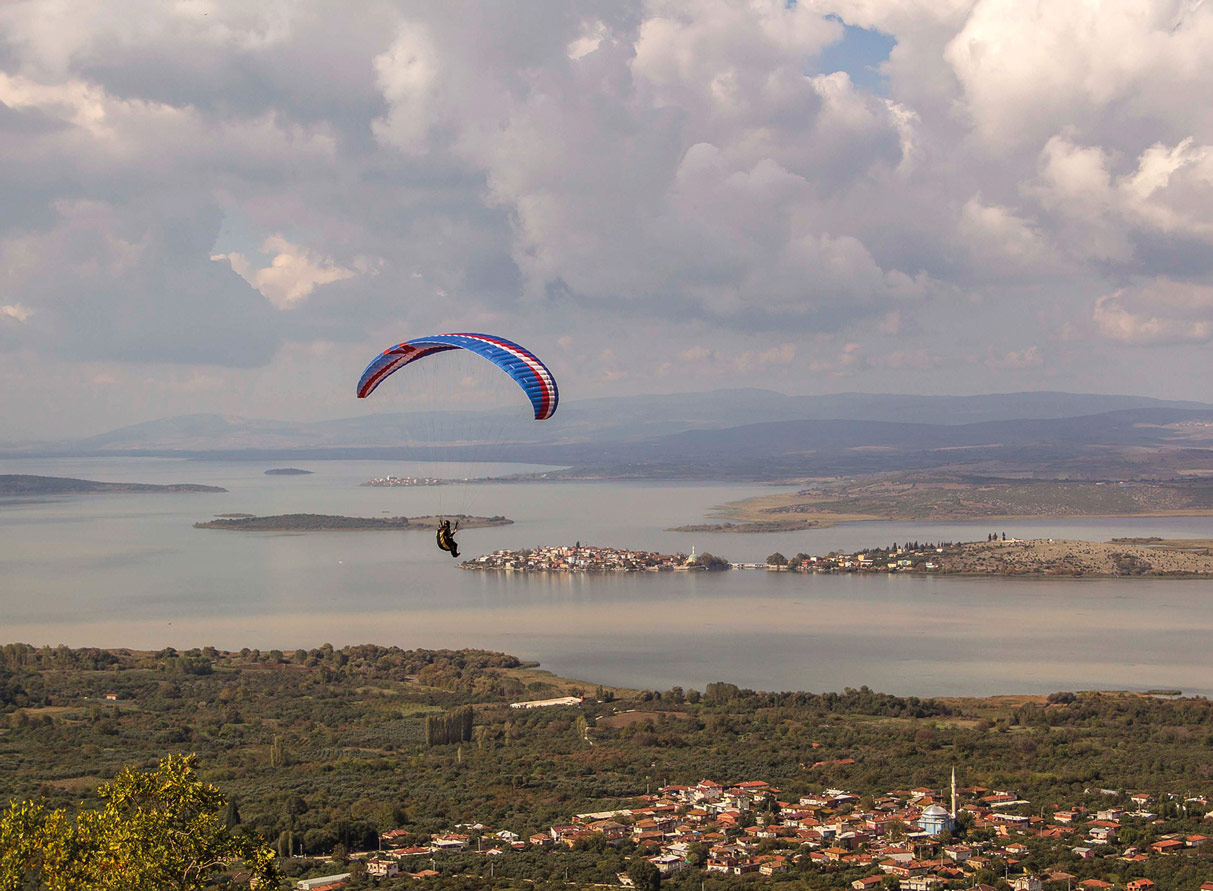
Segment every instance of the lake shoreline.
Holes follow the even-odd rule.
[[[707,518],[713,505],[774,492],[766,487],[677,483],[576,483],[385,489],[358,486],[383,474],[453,477],[457,469],[440,464],[330,463],[313,476],[264,476],[267,464],[107,459],[0,463],[0,472],[166,484],[184,480],[229,488],[232,494],[210,498],[188,493],[13,500],[0,510],[0,559],[6,572],[5,624],[12,639],[67,645],[268,647],[377,640],[408,647],[479,645],[540,661],[555,673],[641,689],[698,688],[721,678],[756,689],[840,689],[861,684],[905,695],[1047,693],[1058,690],[1178,688],[1213,696],[1205,653],[1213,625],[1213,580],[1152,577],[1104,578],[1022,576],[845,573],[797,576],[766,571],[543,574],[455,571],[458,562],[435,548],[432,526],[423,534],[199,533],[192,524],[226,512],[269,516],[311,512],[370,518],[396,516],[507,515],[515,524],[459,533],[460,558],[580,540],[668,554],[711,551],[748,564],[771,554],[852,552],[878,543],[981,540],[994,530],[1025,539],[1213,539],[1210,520],[1173,518],[944,524],[856,523],[779,535],[713,537],[664,532],[670,525]],[[474,476],[502,476],[513,468],[485,465]]]
[[[54,495],[105,494],[133,494],[156,493],[168,494],[185,493],[227,493],[228,489],[216,486],[183,483],[161,484],[106,482],[75,478],[43,476],[20,474],[0,474],[0,497],[33,497]]]

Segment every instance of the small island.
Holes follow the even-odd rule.
[[[239,516],[223,517],[195,523],[194,528],[261,532],[274,531],[382,531],[416,530],[432,531],[441,519],[456,521],[461,529],[508,525],[514,522],[503,516],[481,517],[462,515],[451,515],[441,518],[435,516],[366,518],[313,514],[288,514],[269,516]]]
[[[222,493],[229,491],[221,487],[191,484],[173,484],[163,485],[151,484],[102,482],[80,479],[30,475],[0,474],[0,496],[26,496],[115,493]]]
[[[310,475],[314,472],[306,470],[292,467],[286,468],[278,468],[265,470],[264,475],[280,475],[284,476],[295,475]]]
[[[673,555],[608,547],[585,546],[578,543],[572,546],[542,546],[532,549],[514,551],[500,550],[461,563],[459,568],[474,570],[495,570],[538,573],[583,573],[693,571],[718,571],[731,569],[732,565],[726,559],[706,553],[699,555],[694,553]]]

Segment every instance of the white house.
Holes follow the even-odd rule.
[[[399,875],[399,864],[395,859],[376,857],[366,861],[367,874],[374,877],[381,878],[393,878]]]
[[[308,879],[304,879],[297,881],[296,886],[297,891],[311,891],[311,889],[345,880],[350,878],[350,873],[346,873],[336,874]]]

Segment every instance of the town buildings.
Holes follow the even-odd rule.
[[[686,571],[709,568],[698,560],[696,555],[673,555],[606,547],[577,545],[568,546],[543,546],[532,549],[515,551],[500,550],[459,564],[463,569],[559,573],[581,573]]]
[[[411,865],[424,857],[440,867],[443,855],[474,852],[487,857],[509,856],[511,851],[575,849],[596,839],[610,846],[629,845],[630,856],[647,858],[664,877],[694,869],[733,876],[771,877],[793,870],[810,873],[849,870],[862,874],[849,882],[856,891],[876,891],[892,882],[902,891],[935,891],[982,888],[981,878],[1005,880],[1012,891],[1121,889],[1125,891],[1156,891],[1155,881],[1139,873],[1155,858],[1194,857],[1213,875],[1213,856],[1202,834],[1169,834],[1143,846],[1116,847],[1117,831],[1132,825],[1140,832],[1156,818],[1137,801],[1136,808],[1089,810],[1076,803],[1049,816],[1011,790],[974,787],[957,791],[953,774],[949,796],[930,788],[898,789],[863,797],[846,789],[827,788],[809,795],[789,796],[766,781],[753,779],[722,783],[706,778],[692,785],[668,785],[622,809],[578,814],[524,840],[513,830],[462,824],[451,832],[435,834],[425,846],[409,845],[409,836],[400,829],[382,833],[379,851],[367,855],[367,871],[375,876],[438,874]],[[1105,863],[1101,878],[1077,880],[1074,873],[1059,870],[1034,872],[1023,865],[1047,841],[1058,857]]]
[[[577,573],[689,571],[723,569],[755,569],[817,573],[913,573],[939,571],[938,555],[945,553],[945,548],[934,545],[895,546],[850,554],[833,552],[825,555],[796,555],[792,558],[781,558],[771,563],[729,563],[713,556],[696,554],[693,547],[690,554],[666,554],[609,547],[576,545],[544,546],[514,551],[500,550],[461,563],[460,568],[476,570],[499,570],[516,572]]]

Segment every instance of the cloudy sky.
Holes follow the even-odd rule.
[[[291,2],[8,0],[0,15],[0,439],[85,434],[155,417],[200,412],[297,419],[344,417],[380,408],[353,399],[354,381],[375,352],[403,338],[445,330],[494,331],[530,346],[553,366],[566,398],[758,385],[796,394],[847,391],[973,393],[1040,388],[1209,399],[1213,302],[1213,4],[1201,0],[1033,3],[1016,0],[800,0],[656,0],[439,2]]]

